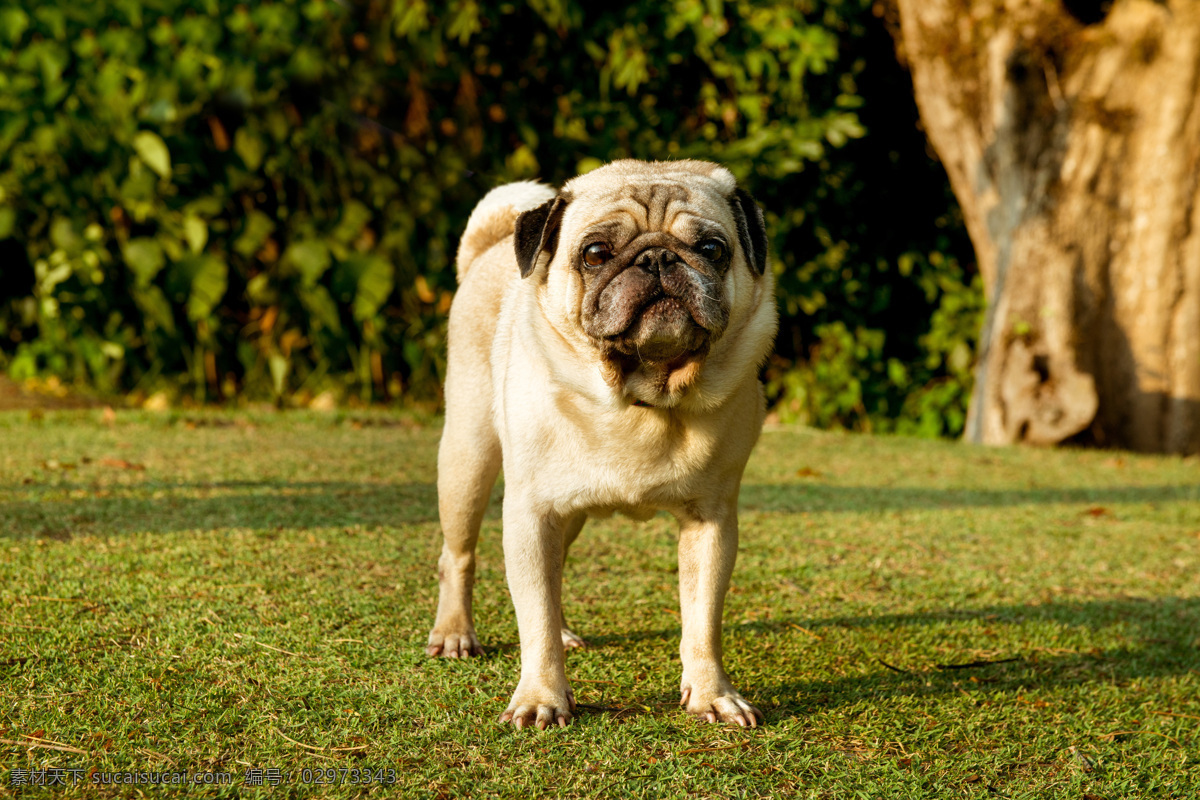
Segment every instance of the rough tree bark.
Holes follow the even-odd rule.
[[[966,439],[986,443],[1087,441],[1145,451],[1192,452],[1200,451],[1200,0],[1088,2],[1083,0],[898,0],[901,54],[910,66],[923,127],[947,170],[963,212],[989,296]]]

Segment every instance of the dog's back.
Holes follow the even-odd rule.
[[[455,294],[449,317],[446,392],[448,417],[457,415],[464,404],[470,407],[470,416],[491,419],[491,353],[502,301],[508,286],[521,280],[513,242],[515,221],[520,213],[540,205],[555,196],[555,190],[538,182],[527,181],[507,184],[491,190],[474,208],[460,242],[456,263],[459,288]],[[457,392],[451,384],[461,380],[470,381],[473,389]]]

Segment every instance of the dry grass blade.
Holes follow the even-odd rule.
[[[305,749],[317,752],[324,752],[328,750],[328,748],[311,745],[303,743],[289,737],[274,727],[272,730],[277,734],[289,742]]]
[[[290,651],[280,648],[255,640],[254,643],[265,648],[288,655],[304,658],[309,658],[306,655]]]
[[[146,748],[138,748],[137,752],[141,753],[150,757],[159,759],[172,764],[174,763],[174,759],[162,753]]]
[[[0,744],[16,745],[22,747],[46,749],[88,755],[87,751],[42,739],[38,739],[34,737],[28,737],[26,741],[21,741],[5,739],[0,739]]]
[[[1177,718],[1200,720],[1200,715],[1195,715],[1182,713],[1159,711],[1151,711],[1150,713],[1162,716]]]
[[[791,623],[790,628],[801,632],[819,641],[823,641],[823,637],[817,634],[805,627]]]
[[[91,601],[84,598],[66,598],[50,596],[32,595],[25,595],[23,599],[30,600],[37,600],[47,602],[59,602],[70,603],[74,602],[87,603],[91,603]]]
[[[679,751],[675,754],[678,756],[738,749],[746,746],[750,740],[746,740],[741,742],[731,744],[699,748],[692,748]]]
[[[65,743],[52,740],[40,735],[20,734],[23,738],[43,743],[54,745],[61,747],[71,747]]]

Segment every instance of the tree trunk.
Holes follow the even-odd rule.
[[[1200,449],[1200,0],[1117,0],[1112,4],[1080,0],[899,0],[900,48],[911,69],[922,122],[946,169],[962,209],[989,297],[966,439],[986,443],[1086,441],[1144,451],[1195,452]]]

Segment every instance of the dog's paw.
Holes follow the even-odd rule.
[[[440,656],[448,658],[466,658],[483,655],[483,649],[473,628],[469,628],[458,630],[443,629],[436,627],[431,631],[425,651],[428,656]]]
[[[533,725],[542,730],[555,725],[565,727],[573,720],[572,712],[575,707],[574,693],[568,688],[564,691],[556,692],[551,690],[525,691],[519,685],[508,707],[498,720],[503,723],[511,722],[518,729]]]
[[[705,722],[712,723],[720,722],[754,728],[766,720],[761,711],[747,702],[739,693],[730,686],[718,687],[708,690],[696,689],[685,682],[681,688],[681,706],[685,707],[688,713]]]
[[[584,648],[588,646],[586,641],[564,626],[561,630],[561,638],[564,649]]]

